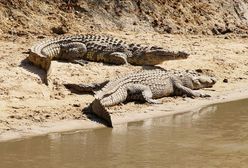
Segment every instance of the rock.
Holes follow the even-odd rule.
[[[225,78],[223,81],[224,83],[228,83],[228,79]]]
[[[54,27],[51,29],[53,33],[60,35],[64,34],[68,32],[68,28],[67,28],[64,26],[57,26],[59,27]]]

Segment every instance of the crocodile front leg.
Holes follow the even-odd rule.
[[[118,59],[122,60],[121,63],[123,60],[123,64],[128,65],[129,65],[129,64],[127,60],[127,55],[125,53],[119,52],[114,52],[110,54],[110,56],[113,60],[117,59],[118,61]]]
[[[185,94],[190,97],[194,98],[195,97],[210,97],[210,95],[206,94],[202,94],[192,90],[192,89],[189,88],[182,85],[182,84],[175,82],[174,83],[175,88],[179,90],[179,91],[182,95]]]

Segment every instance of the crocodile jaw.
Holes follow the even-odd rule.
[[[157,50],[152,50],[143,52],[138,54],[139,53],[134,53],[132,56],[127,58],[127,59],[130,64],[137,65],[155,65],[160,64],[167,60],[171,60],[184,59],[188,58],[189,54],[185,52],[177,52],[169,51],[161,49]]]

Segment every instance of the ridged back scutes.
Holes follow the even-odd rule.
[[[30,53],[28,59],[34,64],[46,70],[49,68],[50,62],[59,52],[59,42],[69,40],[73,38],[79,39],[81,37],[77,36],[61,36],[57,37],[39,42],[33,46],[31,48]]]
[[[108,84],[99,91],[96,93],[96,97],[99,98],[101,98],[107,95],[111,94],[115,92],[121,87],[123,87],[129,83],[138,83],[142,81],[143,80],[145,81],[151,79],[151,83],[153,80],[153,78],[159,78],[164,76],[165,78],[167,75],[166,71],[162,70],[154,69],[156,70],[147,70],[136,73],[131,74],[114,80],[109,82]]]
[[[41,52],[45,48],[55,44],[60,44],[68,42],[78,42],[78,41],[83,43],[90,42],[96,42],[104,44],[115,45],[121,44],[126,45],[126,42],[117,38],[107,35],[98,35],[90,34],[87,34],[83,35],[68,35],[60,36],[50,39],[39,42],[35,45],[31,47],[31,52],[36,53],[39,55],[44,56]]]
[[[164,82],[160,80],[165,80],[172,77],[173,78],[181,83],[186,86],[193,89],[192,82],[192,78],[194,77],[201,76],[200,74],[193,70],[189,71],[169,70],[154,69],[152,70],[145,70],[141,71],[122,77],[121,77],[109,82],[109,83],[99,91],[96,93],[96,97],[101,99],[102,98],[111,94],[117,91],[120,87],[124,87],[129,83],[146,83],[151,85],[154,84],[158,84],[159,81],[163,83]]]
[[[41,54],[43,53],[41,53],[43,49],[52,45],[56,44],[65,43],[69,41],[80,41],[85,38],[84,37],[83,35],[69,35],[65,36],[60,36],[50,39],[49,39],[39,42],[35,45],[31,47],[31,52],[36,53],[42,56],[45,56]]]
[[[125,48],[122,50],[125,51],[128,47],[125,41],[119,39],[108,35],[101,35],[87,34],[83,34],[81,35],[66,35],[60,36],[42,41],[38,43],[31,47],[30,52],[30,56],[27,58],[36,65],[43,67],[44,67],[43,62],[46,61],[50,61],[54,59],[56,59],[60,57],[61,49],[61,45],[65,45],[71,42],[80,42],[85,44],[85,45],[90,42],[98,44],[97,46],[96,44],[96,50],[112,50],[118,49],[118,50],[122,51],[121,47]],[[36,59],[32,57],[38,57],[41,59]],[[46,63],[47,65],[51,63]]]
[[[134,54],[138,54],[144,52],[156,50],[161,50],[165,49],[163,47],[155,46],[151,46],[143,45],[134,43],[130,43],[132,44],[129,44],[129,48]]]

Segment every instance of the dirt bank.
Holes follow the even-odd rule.
[[[177,97],[163,98],[164,105],[136,104],[132,102],[122,106],[116,106],[110,109],[114,124],[173,113],[194,108],[208,104],[247,96],[248,70],[248,42],[246,25],[247,17],[245,11],[242,16],[237,11],[242,11],[247,5],[247,1],[210,1],[204,7],[208,9],[205,13],[201,5],[207,3],[185,0],[177,4],[163,1],[127,1],[126,7],[121,1],[112,1],[108,3],[100,0],[98,6],[91,4],[98,1],[85,1],[81,3],[71,0],[71,4],[66,1],[55,0],[51,1],[13,1],[0,1],[1,16],[0,25],[0,81],[0,140],[27,135],[32,135],[65,130],[99,127],[103,126],[92,121],[82,114],[82,109],[94,100],[92,95],[79,95],[69,92],[62,83],[81,83],[98,82],[116,77],[140,69],[140,67],[114,66],[105,65],[101,63],[91,63],[83,66],[53,61],[53,79],[56,84],[54,88],[50,89],[41,82],[46,72],[24,60],[27,56],[26,51],[41,38],[58,34],[71,34],[88,32],[114,35],[127,41],[162,46],[171,50],[185,50],[191,54],[189,59],[165,62],[159,66],[168,69],[206,69],[219,80],[213,88],[200,91],[212,95],[212,98],[200,98],[194,99]],[[156,13],[145,12],[145,9],[163,12],[167,11],[169,13],[157,13],[158,18],[164,17],[163,22],[167,21],[171,23],[154,22]],[[224,24],[224,29],[215,29],[217,24]],[[237,10],[235,6],[238,2],[242,5]],[[169,25],[171,32],[164,29]],[[201,15],[199,23],[195,19]],[[218,12],[214,9],[218,8]]]
[[[7,0],[9,1],[0,0],[0,30],[1,38],[14,38],[15,36],[28,37],[44,36],[57,34],[89,32],[116,31],[149,32],[154,32],[176,34],[194,34],[214,35],[234,33],[237,34],[247,34],[248,30],[248,1],[246,0],[168,0],[109,0],[86,0],[82,1],[76,0],[46,0],[42,1],[34,0]]]

